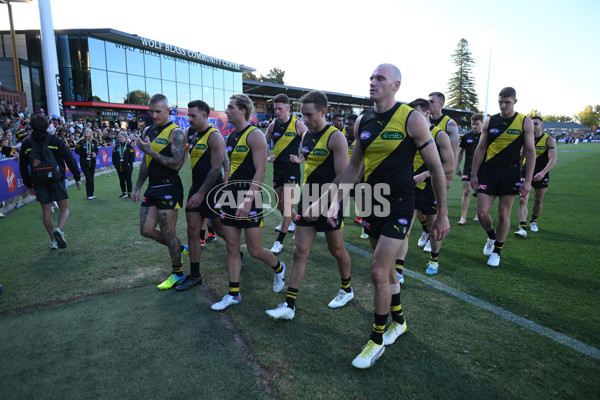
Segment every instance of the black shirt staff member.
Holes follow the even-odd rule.
[[[92,130],[86,127],[83,132],[84,136],[76,143],[75,151],[80,157],[80,167],[86,179],[86,192],[88,200],[95,199],[94,192],[94,177],[96,165],[96,156],[98,153],[98,142],[92,138]]]
[[[135,154],[133,146],[128,141],[125,133],[121,132],[118,136],[118,143],[114,146],[112,154],[112,162],[117,172],[119,179],[122,193],[119,198],[131,197],[132,187],[132,179],[133,164],[135,160]]]

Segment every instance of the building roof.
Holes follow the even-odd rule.
[[[152,39],[142,37],[135,34],[131,34],[110,28],[101,28],[99,29],[75,29],[55,30],[55,35],[81,35],[90,36],[139,48],[159,53],[202,63],[225,69],[231,70],[244,73],[255,71],[255,69],[250,67],[206,55],[196,51],[185,49]],[[17,34],[40,34],[40,30],[22,30],[14,32]],[[9,34],[9,31],[0,31],[0,34]]]
[[[544,129],[588,129],[588,127],[574,122],[544,122]]]

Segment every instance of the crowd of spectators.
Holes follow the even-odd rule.
[[[92,131],[94,140],[98,143],[98,147],[114,146],[118,141],[118,136],[121,132],[127,137],[129,142],[134,143],[134,136],[139,134],[140,130],[136,129],[123,129],[116,123],[112,126],[108,123],[93,122],[80,119],[65,120],[64,116],[47,116],[49,124],[48,131],[62,139],[70,150],[75,150],[77,143],[83,139],[84,128],[88,128]],[[2,101],[0,105],[0,159],[18,158],[21,144],[24,139],[31,134],[32,130],[29,124],[32,115],[26,107],[20,108],[18,103],[12,104]],[[40,113],[46,113],[41,108]]]

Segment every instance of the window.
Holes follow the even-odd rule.
[[[91,101],[108,101],[108,88],[107,75],[106,71],[101,70],[91,69],[90,72],[91,82],[92,86]]]
[[[240,72],[234,72],[234,87],[233,89],[234,93],[243,93],[242,73]]]
[[[190,101],[190,85],[187,83],[177,83],[177,101],[178,107],[185,108]]]
[[[146,77],[155,78],[161,78],[161,70],[160,55],[156,53],[149,51],[144,51],[144,55],[145,73]]]
[[[124,103],[127,98],[128,93],[127,84],[127,79],[126,74],[112,72],[108,72],[109,101],[113,103]]]
[[[210,88],[214,87],[213,73],[213,69],[210,67],[206,66],[202,66],[202,85],[205,87],[210,87]]]
[[[106,42],[106,52],[107,70],[116,72],[127,73],[126,67],[125,50],[122,46],[111,42]]]
[[[201,86],[195,85],[191,84],[193,85],[190,85],[190,99],[193,100],[203,100],[203,89]]]
[[[144,76],[144,56],[141,50],[137,49],[132,50],[127,50],[126,54],[127,66],[127,74],[133,75]]]
[[[161,55],[161,76],[163,80],[167,80],[174,81],[176,80],[175,73],[175,61],[173,57],[165,55]]]
[[[152,97],[155,93],[156,94],[162,93],[162,88],[161,81],[158,79],[146,78],[146,89],[147,93]]]
[[[106,68],[106,57],[105,50],[104,41],[99,40],[89,37],[88,40],[89,61],[88,64],[89,68],[103,69],[104,71]]]
[[[127,103],[131,104],[148,105],[149,97],[146,91],[145,86],[145,78],[133,75],[127,75],[128,85],[128,95]]]
[[[194,62],[190,62],[190,83],[193,84],[198,85],[202,85],[202,65],[198,63]]]
[[[163,89],[162,94],[166,96],[168,100],[169,107],[172,107],[177,105],[177,90],[176,83],[174,82],[166,81],[162,80],[163,85]],[[184,105],[187,106],[187,104]]]
[[[212,87],[203,87],[203,93],[202,100],[206,102],[212,109],[216,110],[213,97],[213,91]]]
[[[229,91],[233,91],[234,85],[234,79],[233,75],[234,75],[233,71],[225,70],[223,71],[224,81],[224,89]]]
[[[224,70],[216,68],[214,71],[214,87],[219,89],[223,89],[224,87],[224,78],[223,74]]]
[[[189,83],[190,79],[189,78],[189,62],[186,60],[177,59],[176,64],[177,82],[185,83]]]
[[[224,91],[220,89],[214,89],[214,109],[217,111],[224,111],[226,107],[225,106],[225,100]]]

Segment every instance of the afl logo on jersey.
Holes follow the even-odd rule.
[[[367,131],[365,131],[361,133],[360,138],[362,140],[366,140],[370,138],[371,137],[371,133]]]
[[[492,128],[494,129],[490,129],[489,132],[493,134],[496,134],[500,132],[500,130],[496,128]]]
[[[226,148],[226,152],[231,153],[233,151],[233,147],[231,146],[227,146]]]
[[[305,155],[310,153],[310,149],[307,147],[303,147],[302,149],[302,153],[305,154]]]
[[[468,139],[467,142],[468,143],[473,143],[473,140],[472,139]]]
[[[280,137],[281,135],[282,134],[278,132],[274,132],[273,136],[276,137]]]
[[[398,218],[398,222],[402,225],[407,225],[408,223],[407,219],[403,218],[399,219]]]

